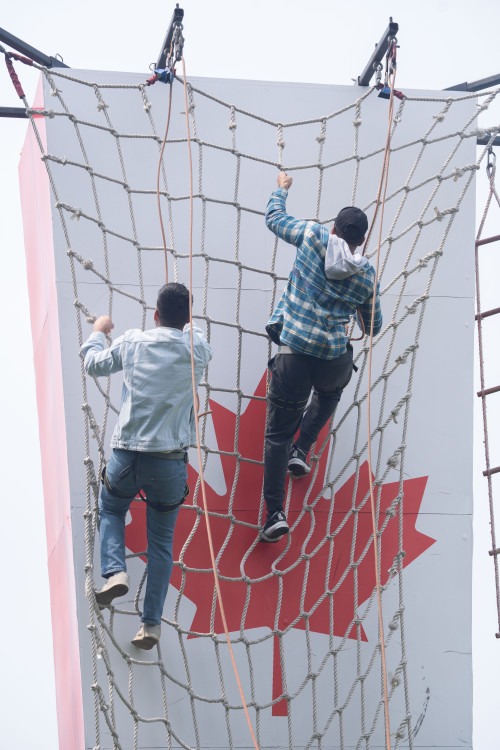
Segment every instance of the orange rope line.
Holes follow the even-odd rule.
[[[365,325],[362,317],[359,313],[357,317],[358,319],[358,323],[361,329],[361,333],[360,336],[356,337],[351,337],[350,336],[349,341],[358,341],[362,340],[365,336],[366,334]]]
[[[158,163],[156,185],[156,190],[158,214],[160,223],[163,245],[165,272],[165,283],[168,283],[168,268],[167,249],[165,232],[160,200],[160,175],[164,152],[169,130],[171,113],[172,95],[173,83],[171,79],[169,86],[170,87],[167,119],[164,137],[162,143]]]
[[[199,468],[199,475],[211,562],[213,570],[215,587],[227,644],[236,681],[250,733],[255,750],[259,750],[259,748],[250,717],[233,651],[229,633],[217,570],[209,515],[202,461],[199,422],[199,416],[195,410],[196,445]],[[192,310],[193,252],[193,169],[189,117],[189,109],[187,93],[187,85],[185,61],[182,57],[187,140],[189,160],[190,192],[189,207],[189,278],[190,300],[190,333],[191,355],[191,369],[193,396],[194,404],[197,398],[194,362],[194,350]]]
[[[392,74],[391,88],[391,92],[389,104],[389,123],[388,132],[386,138],[386,145],[384,155],[384,160],[377,193],[375,210],[364,245],[362,255],[365,254],[377,217],[380,205],[382,205],[380,199],[386,175],[386,170],[388,170],[390,141],[390,135],[394,105],[394,95],[395,69]]]
[[[379,273],[380,260],[385,202],[388,182],[392,121],[394,106],[395,69],[392,74],[388,121],[388,126],[382,171],[376,202],[376,209],[365,245],[364,253],[380,206],[381,211],[375,270],[375,283],[372,303],[368,354],[367,381],[367,426],[368,430],[367,443],[367,453],[371,512],[373,535],[374,562],[377,597],[378,621],[383,688],[386,744],[386,750],[391,750],[389,704],[387,678],[387,668],[384,635],[384,626],[382,606],[382,596],[379,565],[378,537],[372,467],[371,414],[371,395],[373,348],[373,329],[375,310],[376,295]]]

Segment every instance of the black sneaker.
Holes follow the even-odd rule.
[[[310,473],[311,469],[306,460],[307,454],[300,450],[297,446],[293,445],[290,450],[289,454],[288,469],[290,473],[297,477],[305,476]]]
[[[262,541],[271,542],[275,542],[279,540],[281,536],[289,533],[289,528],[284,511],[277,511],[270,516],[269,516],[263,528],[260,533],[261,539]]]

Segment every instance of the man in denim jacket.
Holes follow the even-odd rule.
[[[372,305],[374,301],[373,335],[381,331],[382,319],[379,295],[375,285],[375,269],[355,250],[363,244],[368,226],[367,216],[357,207],[346,207],[340,211],[331,232],[320,223],[295,219],[286,213],[286,199],[293,179],[282,171],[278,177],[278,187],[270,197],[266,212],[266,226],[282,240],[296,246],[296,257],[284,291],[266,327],[271,340],[279,346],[278,353],[270,362],[271,381],[268,395],[264,461],[264,493],[268,514],[261,536],[262,541],[275,542],[290,531],[283,508],[286,469],[296,476],[303,476],[311,471],[306,457],[322,428],[332,418],[342,393],[353,374],[353,353],[345,330],[351,316],[360,315],[367,333],[372,328]],[[299,433],[296,443],[291,442],[298,429]],[[332,263],[324,265],[326,256]]]
[[[125,517],[132,500],[142,490],[147,503],[148,572],[141,628],[131,643],[142,649],[151,649],[159,641],[162,615],[173,563],[173,534],[178,513],[187,491],[187,448],[195,442],[189,315],[189,291],[183,284],[169,283],[160,289],[154,314],[155,328],[144,331],[137,329],[128,330],[107,348],[106,337],[115,326],[106,314],[96,319],[93,332],[81,349],[87,374],[94,377],[107,376],[118,371],[123,373],[122,404],[111,442],[112,454],[105,470],[99,505],[101,568],[102,576],[108,580],[101,590],[96,592],[97,603],[102,607],[128,592],[129,584],[125,560]],[[193,352],[196,387],[212,355],[212,351],[201,330],[193,325]]]

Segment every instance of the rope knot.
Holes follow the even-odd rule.
[[[426,294],[415,299],[413,303],[410,305],[406,306],[406,308],[409,314],[414,314],[420,304],[428,299],[428,295]],[[411,346],[407,350],[407,352],[411,350]]]
[[[399,465],[400,459],[399,453],[395,452],[387,461],[387,465],[391,468],[395,468]]]
[[[458,212],[458,208],[454,207],[455,208],[444,209],[446,210],[441,211],[436,207],[435,206],[434,211],[435,211],[437,220],[440,221],[447,215],[452,215]]]
[[[282,149],[286,146],[284,139],[283,131],[283,127],[282,125],[278,125],[277,136],[277,142],[278,148]]]
[[[229,129],[234,131],[237,127],[235,112],[235,109],[233,105],[231,108],[231,112],[229,125]]]

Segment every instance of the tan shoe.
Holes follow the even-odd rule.
[[[143,623],[136,636],[132,639],[131,643],[138,648],[145,650],[150,650],[159,642],[161,630],[161,625],[150,625]]]
[[[129,575],[124,571],[120,571],[109,578],[101,590],[95,592],[96,600],[99,606],[102,607],[108,606],[115,598],[123,596],[128,593],[129,587]]]

